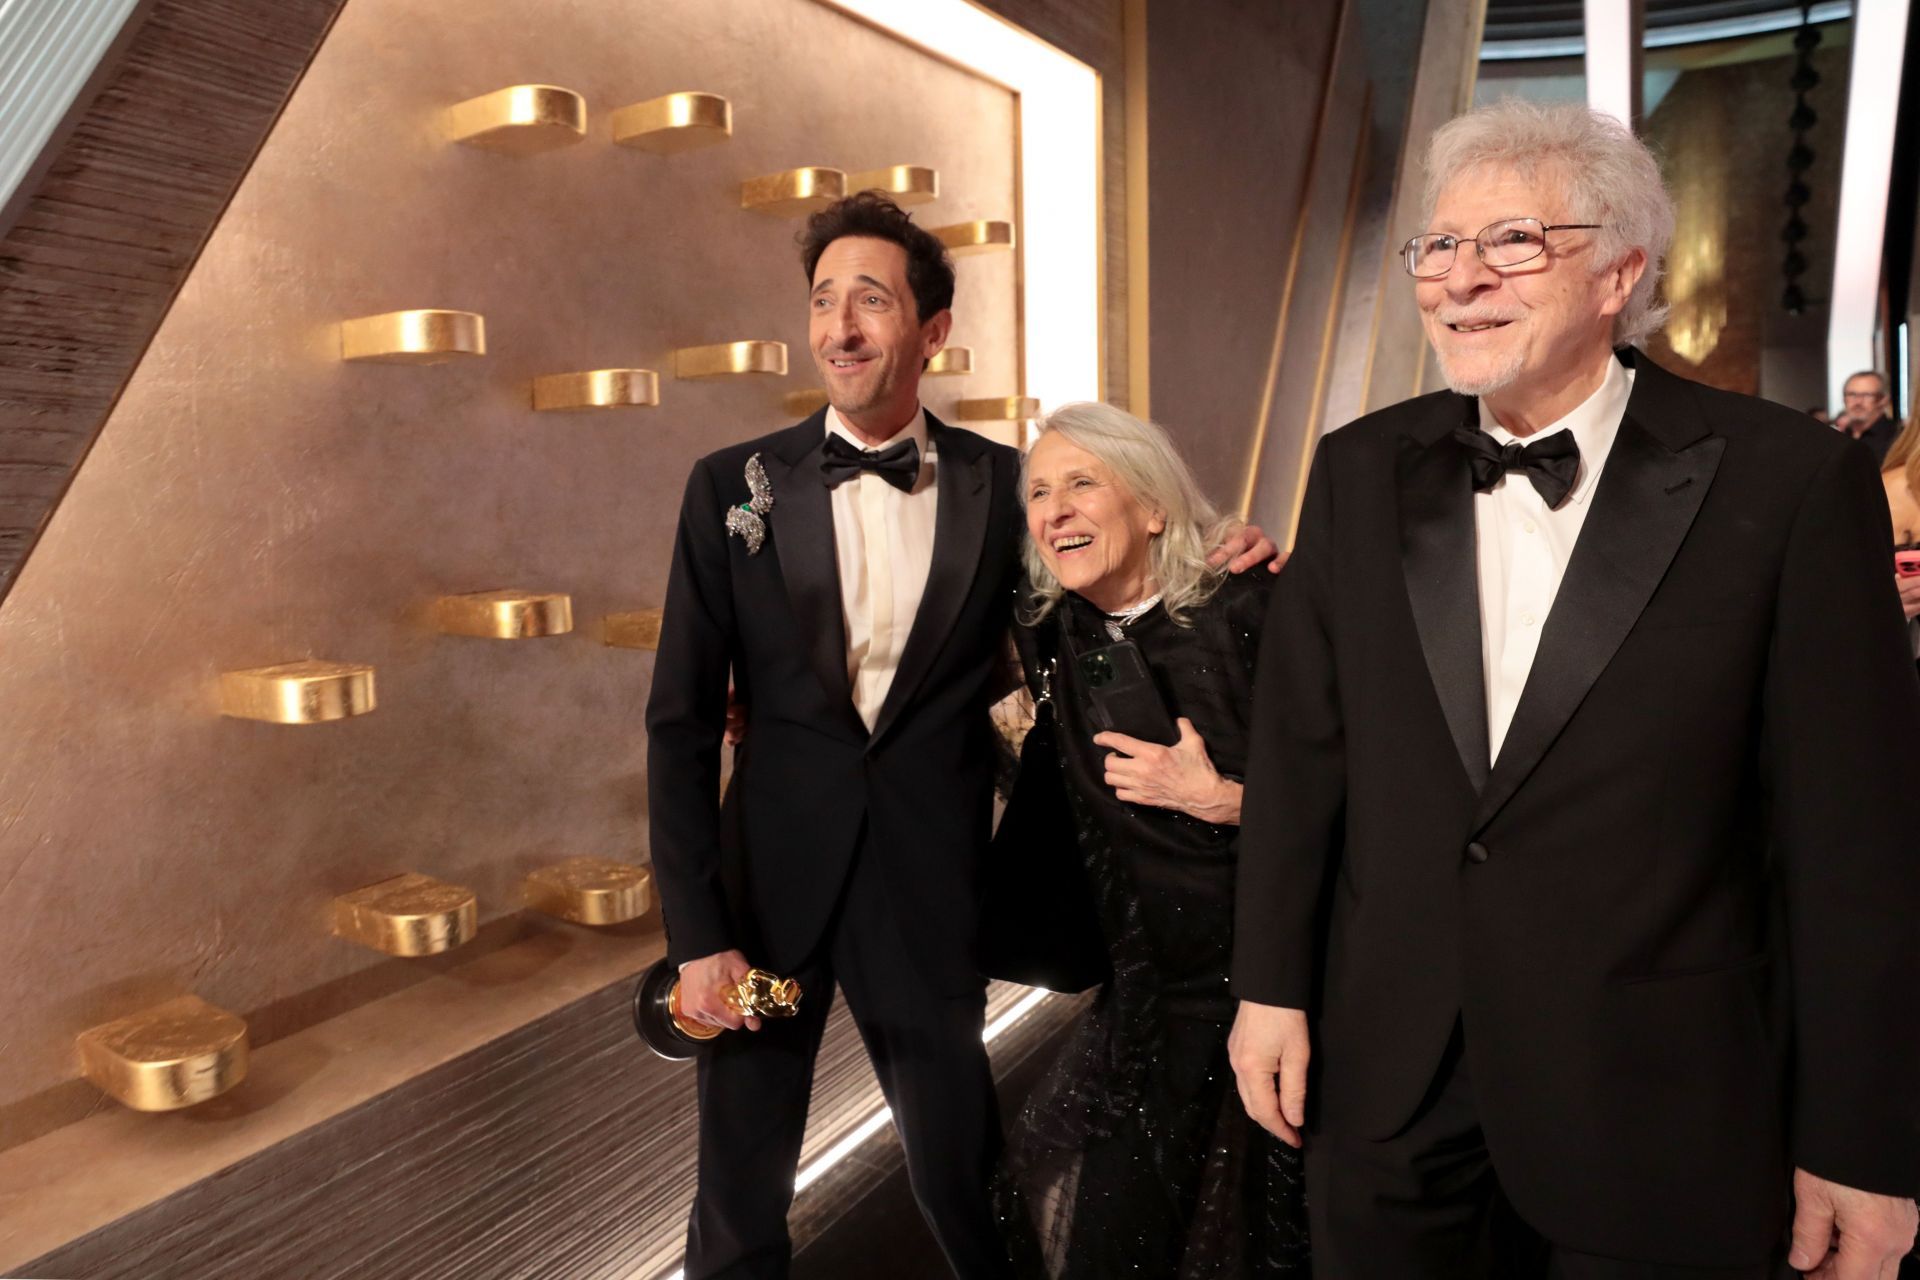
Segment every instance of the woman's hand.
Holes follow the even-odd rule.
[[[1161,746],[1111,731],[1097,734],[1092,741],[1115,752],[1106,757],[1104,783],[1114,788],[1121,801],[1175,810],[1215,824],[1237,825],[1240,820],[1242,785],[1221,778],[1211,763],[1204,742],[1189,719],[1182,717],[1177,722],[1181,738],[1172,746]]]
[[[1896,576],[1896,583],[1905,615],[1910,620],[1920,615],[1920,575]]]

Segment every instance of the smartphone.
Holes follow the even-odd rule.
[[[1895,552],[1894,558],[1897,575],[1903,577],[1920,576],[1920,550],[1904,550]]]
[[[1171,746],[1179,741],[1179,732],[1163,701],[1140,648],[1132,641],[1122,641],[1077,655],[1077,672],[1088,690],[1092,718],[1098,730],[1118,732],[1144,741]]]

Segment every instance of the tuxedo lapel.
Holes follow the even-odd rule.
[[[1473,828],[1482,830],[1517,791],[1561,733],[1644,610],[1697,516],[1725,447],[1725,439],[1711,435],[1684,391],[1684,384],[1636,353],[1636,386],[1547,621],[1509,731],[1480,800]]]
[[[776,552],[786,593],[803,635],[809,661],[832,706],[841,707],[862,736],[866,732],[852,701],[830,492],[823,481],[820,466],[826,434],[823,412],[796,427],[772,458],[763,458],[774,496],[771,546]]]
[[[1440,402],[1441,418],[1420,434],[1439,429],[1432,437],[1403,439],[1397,473],[1402,562],[1407,589],[1427,667],[1466,776],[1476,793],[1483,789],[1488,777],[1488,734],[1480,621],[1472,479],[1467,454],[1450,433],[1472,402],[1451,398]]]
[[[936,480],[938,499],[932,557],[926,585],[896,671],[877,718],[872,737],[881,738],[923,682],[960,613],[978,571],[989,518],[992,459],[986,452],[963,449],[960,438],[928,413],[929,440],[937,449]]]

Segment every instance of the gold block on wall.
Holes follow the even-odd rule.
[[[935,228],[931,231],[956,257],[1011,249],[1015,243],[1015,232],[1012,224],[1005,221],[979,220]]]
[[[464,101],[444,111],[442,118],[443,129],[451,141],[517,155],[527,155],[570,145],[584,139],[586,128],[586,105],[580,94],[557,86],[532,84],[508,87]]]
[[[959,401],[956,408],[956,419],[963,421],[1012,421],[1032,419],[1040,415],[1039,400],[1029,397],[997,397],[999,398],[967,399]]]
[[[618,144],[661,154],[673,154],[730,140],[732,129],[732,108],[727,98],[704,92],[677,92],[615,110],[611,118],[613,140]]]
[[[788,392],[782,396],[782,405],[786,414],[795,418],[806,418],[829,405],[829,396],[823,389],[811,388]]]
[[[664,611],[657,608],[608,615],[603,619],[602,630],[604,644],[608,646],[650,650],[657,650]]]
[[[535,910],[575,923],[600,926],[622,923],[644,915],[651,904],[651,875],[647,869],[630,864],[593,857],[575,857],[532,872],[522,884],[526,903]]]
[[[741,186],[741,208],[782,216],[807,214],[823,208],[844,196],[848,191],[846,173],[837,169],[815,166],[807,166],[747,180]]]
[[[561,411],[629,407],[650,407],[659,405],[658,379],[655,371],[640,369],[603,369],[581,372],[547,375],[536,378],[533,384],[533,407],[540,411]]]
[[[300,726],[337,720],[368,713],[377,708],[373,666],[317,660],[304,660],[267,667],[232,671],[221,674],[219,688],[221,714],[229,717]]]
[[[695,379],[759,373],[784,376],[788,370],[786,345],[779,341],[745,340],[733,342],[679,349],[674,352],[675,376],[682,379]]]
[[[912,165],[895,165],[852,174],[847,178],[846,189],[849,193],[875,189],[887,195],[902,206],[926,203],[939,196],[939,174],[931,167]]]
[[[472,939],[477,930],[477,900],[473,890],[409,872],[339,896],[332,902],[332,924],[334,935],[391,956],[413,957],[444,953]]]
[[[344,360],[413,364],[435,364],[464,355],[483,356],[486,352],[484,317],[476,313],[439,309],[418,309],[398,311],[348,320],[341,323],[341,352]]]
[[[130,1109],[153,1112],[179,1110],[225,1093],[245,1078],[249,1061],[247,1024],[239,1017],[189,994],[82,1032],[77,1041],[83,1075],[105,1093]]]
[[[435,623],[444,634],[495,639],[524,639],[567,634],[573,627],[570,595],[562,593],[546,593],[509,589],[445,596],[435,601]]]
[[[973,350],[967,347],[947,347],[933,357],[924,372],[928,376],[953,375],[970,374],[973,370]]]

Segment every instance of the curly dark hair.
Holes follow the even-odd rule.
[[[955,283],[954,269],[945,247],[934,235],[913,223],[911,215],[877,191],[865,191],[844,198],[812,214],[797,238],[810,287],[820,257],[832,242],[850,236],[872,237],[900,245],[906,253],[908,282],[915,299],[919,322],[951,307]]]

